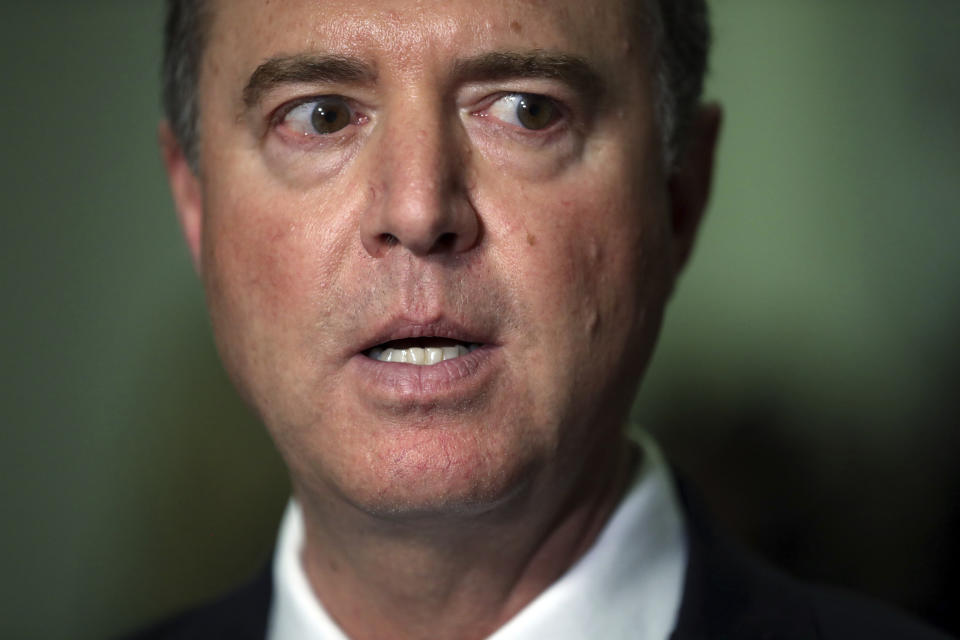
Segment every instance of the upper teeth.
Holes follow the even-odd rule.
[[[405,363],[419,365],[432,365],[445,360],[450,360],[462,356],[479,348],[480,344],[472,344],[467,347],[462,345],[439,347],[413,347],[405,349],[387,348],[374,348],[369,353],[370,358],[384,362]]]

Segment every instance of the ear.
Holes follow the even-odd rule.
[[[199,179],[187,160],[182,147],[167,121],[162,121],[158,129],[158,138],[178,218],[195,267],[199,273],[202,267],[201,258],[201,251],[203,220],[202,190]]]
[[[691,253],[695,238],[710,195],[714,166],[714,156],[722,120],[722,111],[718,104],[709,104],[699,108],[690,126],[686,145],[668,180],[674,241],[674,275],[678,275],[685,265]]]

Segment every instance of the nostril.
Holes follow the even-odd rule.
[[[435,249],[441,251],[449,250],[453,248],[457,239],[457,234],[452,232],[445,232],[438,237],[435,243]]]
[[[398,238],[395,235],[388,233],[381,234],[381,239],[384,245],[391,247],[397,245],[399,242]]]

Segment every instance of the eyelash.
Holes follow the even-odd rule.
[[[568,111],[563,103],[547,95],[527,92],[502,92],[488,97],[480,108],[468,111],[469,115],[478,118],[491,118],[496,121],[497,125],[506,129],[515,135],[543,139],[563,128],[569,119]],[[280,129],[286,122],[291,113],[301,106],[318,103],[325,98],[340,100],[350,111],[350,120],[342,128],[327,134],[317,132],[313,126],[314,132],[290,130],[288,134],[296,140],[310,140],[314,142],[332,141],[338,138],[337,134],[353,126],[365,124],[370,119],[350,99],[336,94],[321,94],[297,99],[283,105],[274,111],[269,120],[270,129]],[[553,116],[543,128],[533,129],[506,121],[502,118],[491,114],[490,110],[503,100],[508,98],[514,100],[513,109],[519,108],[522,100],[531,101],[544,101],[553,111]]]
[[[317,103],[325,98],[335,98],[341,100],[350,111],[350,120],[347,126],[363,124],[370,119],[349,99],[335,94],[323,94],[319,95],[308,96],[286,103],[274,111],[269,118],[270,129],[278,129],[285,123],[288,117],[293,111],[302,106]],[[326,139],[333,138],[335,133],[327,134],[290,132],[299,139],[308,137]]]
[[[529,92],[503,92],[490,97],[481,108],[470,112],[470,115],[480,118],[493,117],[500,126],[507,128],[516,134],[524,136],[543,137],[560,129],[569,121],[569,112],[563,103],[547,95]],[[516,110],[523,101],[528,102],[545,101],[549,108],[553,110],[553,116],[548,123],[539,129],[528,128],[520,124],[515,124],[506,121],[500,117],[490,114],[490,110],[504,99],[510,99],[514,102],[509,108]],[[515,110],[513,115],[519,118]]]

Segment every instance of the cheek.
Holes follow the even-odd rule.
[[[244,326],[283,323],[290,321],[284,309],[298,305],[303,294],[301,288],[304,271],[300,252],[293,250],[298,241],[298,225],[283,216],[261,214],[262,209],[254,201],[215,203],[207,209],[216,213],[208,217],[204,235],[203,271],[214,316],[224,316],[217,331],[229,330],[231,326]]]
[[[301,314],[314,314],[329,311],[330,305],[326,304],[341,275],[350,234],[347,216],[339,214],[353,205],[329,188],[324,191],[295,189],[247,170],[231,178],[226,185],[215,185],[206,192],[217,195],[205,203],[206,216],[203,238],[204,275],[211,287],[225,302],[252,313],[250,317],[234,319],[241,321],[268,321],[281,326],[302,321]],[[327,206],[332,201],[342,205],[333,211]]]
[[[663,197],[654,184],[638,184],[623,175],[593,175],[579,180],[552,184],[538,193],[528,188],[522,195],[524,216],[503,226],[515,261],[516,287],[528,304],[522,305],[536,329],[536,352],[544,354],[541,376],[560,377],[556,389],[570,397],[572,388],[583,391],[577,397],[598,399],[627,381],[631,387],[641,372],[658,329],[669,278],[665,266],[669,237]]]
[[[247,311],[255,309],[258,315],[263,314],[266,321],[275,322],[281,319],[280,307],[295,302],[290,295],[296,293],[298,268],[292,257],[297,255],[289,250],[291,232],[295,232],[295,227],[284,222],[267,219],[248,219],[241,225],[224,225],[229,228],[215,230],[215,240],[209,244],[209,263],[217,281],[215,289],[220,296],[237,307],[245,307]]]
[[[337,294],[338,271],[344,262],[334,219],[322,225],[315,215],[317,207],[308,203],[304,197],[294,197],[266,189],[260,190],[236,188],[229,190],[219,189],[208,192],[230,195],[205,203],[207,214],[203,239],[203,270],[211,318],[218,347],[225,364],[235,382],[258,406],[268,399],[282,398],[316,374],[319,356],[331,347],[324,343],[327,334],[316,331],[316,327],[330,325],[331,310],[338,308],[330,300],[342,297]]]
[[[661,212],[653,205],[631,197],[629,192],[606,189],[589,190],[571,188],[557,190],[553,208],[541,207],[549,215],[528,221],[525,231],[527,256],[545,291],[553,292],[542,301],[578,324],[574,340],[602,341],[612,327],[631,323],[630,317],[638,304],[642,304],[651,287],[662,280],[661,257],[664,238]]]

